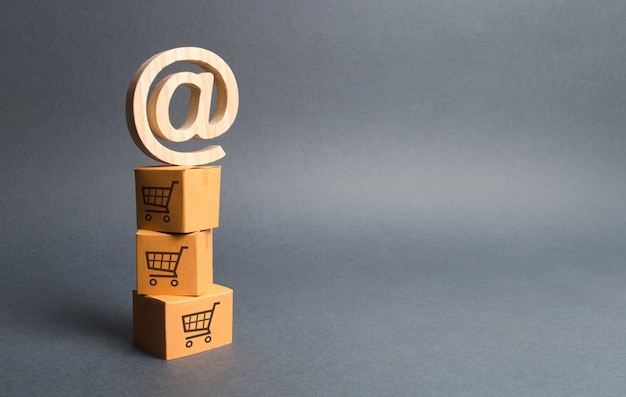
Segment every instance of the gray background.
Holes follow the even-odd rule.
[[[621,0],[562,0],[218,1],[4,1],[0,13],[0,164],[1,258],[0,297],[0,395],[203,395],[234,396],[373,395],[476,396],[621,395],[626,394],[626,251],[625,114],[626,3]],[[228,152],[223,165],[221,227],[215,231],[215,280],[235,290],[234,344],[170,363],[151,357],[131,345],[131,291],[134,287],[134,166],[155,165],[132,143],[124,119],[125,91],[137,67],[152,54],[177,46],[201,46],[220,54],[233,69],[240,87],[240,114],[231,130],[214,141]]]

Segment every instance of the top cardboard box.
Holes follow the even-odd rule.
[[[221,175],[221,166],[154,166],[135,168],[137,227],[141,229],[173,233],[187,233],[215,228],[219,226],[220,185]]]

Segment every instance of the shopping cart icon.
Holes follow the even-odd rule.
[[[170,187],[154,187],[152,186],[142,187],[143,199],[144,205],[148,206],[150,207],[145,209],[145,219],[149,222],[152,218],[152,213],[160,213],[164,214],[163,219],[166,223],[170,221],[169,210],[169,203],[173,191],[174,185],[180,183],[173,180]]]
[[[179,252],[170,252],[146,251],[147,268],[150,270],[159,272],[154,274],[149,274],[150,279],[149,283],[153,286],[157,285],[157,278],[173,278],[170,282],[173,287],[178,286],[177,273],[177,269],[184,249],[189,248],[182,245]]]
[[[187,337],[186,347],[189,348],[193,345],[192,339],[199,337],[204,336],[205,343],[209,343],[211,340],[211,335],[210,326],[215,309],[215,307],[221,302],[214,302],[212,309],[204,311],[188,314],[182,316],[183,329],[185,333],[201,332]]]

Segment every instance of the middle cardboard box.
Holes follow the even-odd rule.
[[[212,229],[182,234],[164,233],[139,229],[136,234],[136,254],[137,294],[175,295],[198,296],[207,291],[213,282],[213,242]]]

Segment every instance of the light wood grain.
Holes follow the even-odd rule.
[[[126,115],[128,127],[133,140],[144,153],[156,160],[175,165],[199,165],[212,163],[226,155],[221,146],[211,145],[193,152],[178,152],[163,145],[156,137],[173,142],[180,142],[192,139],[210,139],[219,136],[228,130],[233,123],[237,114],[239,102],[238,86],[232,71],[225,61],[211,51],[195,47],[183,47],[165,51],[155,55],[142,64],[133,77],[127,91],[126,106]],[[181,85],[187,86],[191,91],[189,112],[183,125],[178,128],[173,127],[169,118],[169,104],[174,91]],[[157,83],[150,95],[150,88],[158,74],[166,67],[177,62],[185,62],[197,65],[206,73],[179,72],[168,76]],[[217,97],[214,114],[209,118],[213,83],[215,85]]]

